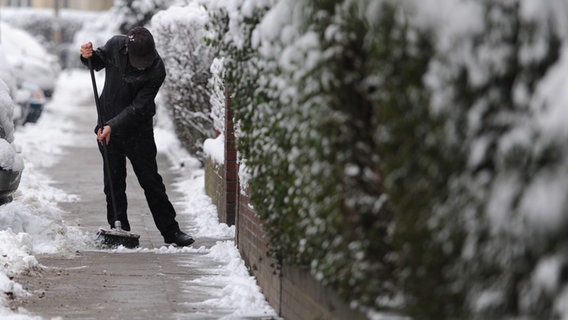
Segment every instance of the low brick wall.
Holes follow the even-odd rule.
[[[236,222],[237,238],[236,242],[242,257],[257,281],[269,303],[284,319],[297,320],[314,320],[318,319],[333,320],[362,320],[366,318],[363,314],[353,310],[344,301],[340,299],[334,291],[324,286],[314,278],[308,268],[302,267],[285,265],[280,268],[275,260],[268,256],[268,245],[269,240],[262,226],[262,222],[255,211],[246,194],[240,193]]]
[[[226,198],[224,192],[225,185],[224,172],[224,164],[220,164],[214,161],[210,156],[205,159],[205,190],[207,195],[211,198],[213,203],[217,208],[218,213],[220,222],[226,222]]]
[[[311,320],[318,319],[334,319],[341,320],[345,319],[354,320],[362,320],[367,319],[363,314],[353,310],[342,300],[337,295],[334,291],[324,286],[313,277],[308,268],[295,266],[283,266],[281,273],[281,297],[280,304],[281,310],[280,315],[285,319]]]
[[[268,249],[268,239],[262,227],[261,221],[250,202],[247,196],[240,193],[238,211],[236,222],[237,237],[236,241],[239,251],[250,271],[255,277],[270,305],[276,310],[280,311],[280,274],[275,260],[267,255]]]

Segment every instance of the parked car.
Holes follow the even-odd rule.
[[[18,84],[15,76],[6,59],[2,45],[0,45],[0,205],[10,202],[13,194],[17,189],[20,183],[20,180],[23,169],[23,160],[13,145],[15,128],[13,116],[14,112],[20,109],[13,99],[18,92]]]
[[[12,97],[16,94],[18,83],[13,71],[13,70],[9,64],[2,44],[0,41],[0,80],[4,81],[5,85],[8,87],[9,93]]]
[[[7,60],[16,75],[18,83],[33,83],[40,87],[43,91],[46,98],[52,96],[57,76],[61,69],[60,65],[56,56],[48,52],[44,46],[39,41],[26,31],[12,26],[1,21],[2,40]]]
[[[26,90],[21,90],[19,88],[13,96],[13,99],[16,103],[16,107],[14,108],[13,115],[13,121],[15,126],[23,126],[26,121],[30,108],[30,93]]]
[[[14,120],[17,125],[23,125],[27,123],[33,123],[37,122],[41,115],[46,102],[46,98],[42,89],[37,84],[26,82],[21,84],[17,91],[15,101],[19,106],[18,110],[14,112]]]
[[[14,125],[12,117],[13,110],[16,105],[11,96],[9,86],[0,78],[0,205],[12,201],[13,193],[17,190],[20,183],[21,175],[24,168],[23,159],[13,146],[14,136]]]
[[[26,99],[30,99],[25,92],[18,89],[20,85],[10,65],[7,60],[2,43],[0,43],[0,80],[4,81],[8,88],[8,92],[14,101],[22,101],[22,104],[17,104],[13,111],[13,116],[14,124],[23,124],[28,111],[28,103],[23,103]]]

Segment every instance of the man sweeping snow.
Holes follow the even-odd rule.
[[[162,60],[156,51],[153,36],[145,27],[134,27],[125,35],[115,35],[103,46],[94,51],[91,42],[81,45],[81,62],[88,66],[89,58],[95,71],[105,68],[105,83],[100,98],[100,116],[107,121],[95,127],[99,148],[103,154],[103,143],[107,145],[108,163],[104,160],[105,172],[111,172],[111,177],[104,176],[104,188],[107,204],[107,219],[111,227],[114,228],[115,214],[112,203],[114,197],[116,209],[116,217],[125,231],[130,231],[130,225],[127,216],[126,175],[126,158],[129,159],[140,184],[143,189],[156,226],[168,244],[173,243],[180,246],[187,246],[194,242],[193,238],[180,230],[175,211],[168,197],[161,177],[158,172],[156,159],[157,151],[153,133],[153,117],[155,113],[155,98],[165,78],[165,68]]]

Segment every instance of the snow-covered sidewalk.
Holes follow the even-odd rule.
[[[21,184],[13,202],[0,208],[0,286],[4,293],[0,298],[0,319],[41,319],[46,316],[54,317],[53,311],[42,314],[30,304],[13,311],[9,308],[21,305],[20,301],[44,299],[62,305],[68,302],[49,300],[51,292],[35,288],[29,293],[17,281],[24,278],[29,285],[46,270],[52,270],[58,266],[44,265],[44,261],[71,261],[83,275],[88,275],[88,269],[98,272],[95,265],[89,265],[88,259],[102,263],[104,258],[109,258],[108,270],[114,270],[113,282],[121,274],[137,286],[134,290],[155,290],[157,303],[160,292],[177,289],[178,293],[166,292],[162,297],[172,305],[172,310],[165,309],[164,318],[195,319],[200,317],[233,319],[242,317],[263,319],[276,317],[276,313],[266,302],[254,278],[250,276],[234,244],[234,228],[218,222],[215,208],[204,192],[203,170],[196,166],[197,161],[184,152],[166,121],[159,121],[162,127],[156,130],[157,148],[171,160],[167,168],[162,161],[159,167],[165,181],[174,181],[173,185],[167,185],[168,193],[178,212],[178,219],[182,228],[196,238],[196,242],[191,248],[177,248],[163,245],[139,191],[129,198],[131,219],[141,219],[134,222],[140,229],[133,231],[142,235],[140,249],[99,250],[92,241],[97,228],[104,225],[103,205],[96,198],[103,202],[100,157],[95,149],[92,125],[96,122],[89,76],[83,69],[63,72],[58,80],[55,97],[47,106],[39,122],[16,130],[16,143],[20,148],[26,164]],[[53,178],[59,166],[64,166],[70,181],[58,181]],[[101,282],[101,298],[107,299],[113,286],[104,286]],[[124,318],[117,309],[104,300],[104,307],[114,311],[117,318]],[[84,172],[73,167],[86,168],[91,159],[100,163]],[[80,276],[78,282],[72,284],[77,296],[82,293]],[[152,280],[164,284],[168,289],[151,287]],[[141,297],[153,297],[152,292],[133,292]],[[93,303],[77,307],[84,310],[97,305]],[[172,296],[180,297],[185,301],[169,301]],[[131,194],[133,183],[129,181],[127,193]],[[65,276],[58,275],[61,283],[65,281]],[[74,271],[67,269],[71,280]],[[94,279],[85,279],[91,286]],[[88,186],[81,185],[84,181],[91,182]],[[107,275],[103,273],[96,273],[97,277]],[[148,286],[143,285],[147,276]],[[162,271],[152,273],[153,268]],[[93,151],[94,155],[83,154]]]

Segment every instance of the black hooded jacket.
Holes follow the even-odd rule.
[[[100,98],[103,119],[98,121],[111,126],[113,135],[128,134],[138,132],[151,131],[153,127],[152,119],[155,114],[155,104],[154,100],[165,78],[166,71],[162,60],[158,54],[151,66],[141,71],[134,68],[128,64],[128,57],[126,45],[126,36],[118,35],[113,37],[103,46],[96,49],[91,58],[93,68],[98,71],[105,67],[105,83]],[[82,63],[88,66],[88,61],[81,56]],[[97,124],[95,132],[99,129]]]

